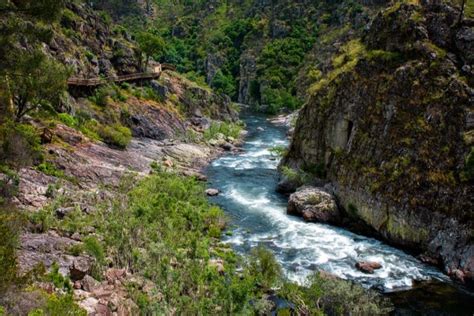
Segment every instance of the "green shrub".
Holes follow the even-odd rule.
[[[288,150],[287,147],[279,145],[272,147],[269,151],[274,155],[278,157],[282,157],[285,156]]]
[[[74,128],[78,126],[78,120],[69,114],[65,113],[61,113],[57,115],[60,121],[69,127]]]
[[[67,291],[65,292],[67,293],[72,293],[72,285],[70,280],[68,277],[64,277],[59,271],[59,266],[57,263],[53,263],[51,267],[51,271],[46,275],[46,280],[54,284],[55,287],[61,290]]]
[[[36,167],[37,170],[47,175],[52,176],[59,178],[64,178],[65,176],[64,171],[57,169],[55,165],[50,162],[43,162]]]
[[[19,178],[18,173],[14,170],[10,169],[8,166],[0,164],[0,174],[4,175],[0,180],[0,205],[1,205],[7,202],[18,193],[19,185]]]
[[[6,123],[0,125],[0,165],[5,165],[15,169],[30,165],[41,160],[42,158],[40,139],[36,129],[31,125],[15,123],[11,121],[7,121]]]
[[[18,211],[12,207],[0,206],[0,234],[1,238],[0,243],[0,297],[13,285],[18,285],[18,272],[16,251],[18,244],[19,233],[21,228],[22,219]]]
[[[126,127],[119,124],[114,124],[112,125],[108,126],[99,125],[97,133],[104,142],[110,145],[115,146],[124,150],[130,142],[132,138],[132,134],[130,129]]]
[[[214,139],[217,135],[218,134],[222,134],[226,137],[232,137],[236,139],[240,137],[240,134],[242,130],[242,126],[240,124],[227,122],[212,122],[211,126],[204,132],[204,138],[209,141],[209,140]]]
[[[249,264],[249,270],[250,274],[254,277],[257,284],[266,291],[267,291],[281,284],[283,280],[283,276],[281,268],[279,264],[274,257],[272,253],[268,250],[260,246],[252,250],[250,257]]]
[[[94,237],[88,237],[84,239],[83,243],[83,247],[86,252],[96,258],[98,262],[103,264],[105,260],[105,257],[104,250],[100,242]]]
[[[87,315],[87,312],[79,307],[74,301],[72,294],[60,295],[55,294],[49,295],[45,293],[44,294],[46,301],[45,306],[34,310],[29,312],[28,316],[85,316]]]
[[[99,106],[104,107],[108,105],[109,99],[111,97],[115,95],[115,91],[111,86],[107,85],[106,86],[98,87],[100,88],[96,89],[93,95],[89,97],[89,100]]]
[[[302,171],[300,170],[296,170],[286,166],[282,166],[281,171],[282,175],[289,181],[297,185],[297,186],[301,186],[307,182],[308,180],[308,175]]]

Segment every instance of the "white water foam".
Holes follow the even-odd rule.
[[[386,291],[411,287],[415,280],[428,280],[433,278],[448,281],[447,277],[435,269],[421,263],[414,257],[374,239],[357,235],[342,229],[323,224],[305,222],[298,218],[286,215],[286,206],[282,201],[275,198],[274,187],[267,187],[256,179],[265,179],[267,170],[276,170],[278,162],[268,149],[274,146],[286,144],[286,139],[266,140],[256,138],[246,143],[246,152],[237,155],[223,157],[213,162],[212,168],[226,168],[227,172],[236,171],[235,175],[227,174],[221,182],[222,198],[228,203],[234,205],[238,212],[233,214],[237,225],[249,222],[260,228],[256,230],[237,228],[226,241],[237,248],[248,249],[263,244],[273,250],[277,259],[281,264],[288,278],[303,285],[309,274],[316,270],[321,269],[345,279],[354,280],[367,287],[376,286]],[[372,274],[365,274],[355,268],[355,263],[359,261],[372,261],[380,263],[383,267]],[[237,176],[244,176],[243,180]]]

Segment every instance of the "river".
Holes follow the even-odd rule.
[[[210,200],[222,207],[231,219],[231,227],[224,241],[232,245],[237,252],[244,254],[259,245],[263,245],[272,251],[290,280],[303,284],[309,274],[316,270],[323,270],[344,279],[352,280],[368,288],[375,288],[389,296],[397,307],[397,313],[401,315],[410,315],[418,313],[432,312],[436,315],[472,315],[474,311],[473,298],[469,294],[451,286],[449,278],[438,270],[422,263],[411,255],[375,239],[355,234],[341,228],[319,223],[307,223],[300,219],[286,214],[287,197],[274,191],[278,180],[277,166],[280,160],[268,150],[275,146],[287,146],[286,127],[271,124],[264,115],[244,113],[241,117],[247,125],[248,134],[241,153],[225,155],[214,161],[208,168],[209,186],[220,190],[222,194]],[[374,261],[382,264],[382,269],[376,270],[374,274],[365,274],[356,269],[354,264],[359,261]],[[441,306],[440,299],[450,306]]]

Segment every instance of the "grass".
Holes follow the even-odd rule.
[[[328,308],[337,308],[341,314],[361,310],[377,314],[376,306],[385,306],[378,296],[346,281],[332,281],[331,286],[321,279],[313,280],[304,288],[286,280],[278,263],[270,252],[263,248],[254,249],[247,258],[240,257],[220,241],[226,220],[222,210],[210,204],[205,194],[203,184],[193,179],[162,171],[157,167],[151,176],[137,182],[134,176],[125,177],[118,192],[111,198],[96,205],[97,210],[91,213],[71,212],[62,221],[51,217],[57,207],[69,204],[74,198],[58,197],[54,205],[44,210],[42,216],[49,227],[67,233],[76,232],[85,234],[84,227],[94,227],[94,235],[85,238],[80,246],[69,249],[69,253],[78,255],[85,252],[96,258],[99,263],[97,272],[103,271],[109,265],[126,269],[137,276],[141,276],[153,282],[157,292],[163,294],[160,302],[134,286],[129,286],[129,294],[141,309],[142,314],[149,315],[174,313],[184,315],[267,314],[273,306],[267,297],[269,293],[274,293],[294,304],[298,311],[309,311],[315,315],[320,315]],[[53,273],[51,280],[67,290],[67,280],[59,278]],[[63,297],[61,302],[55,301],[60,306],[67,305],[67,297]],[[216,261],[222,262],[223,271],[215,266]],[[315,301],[328,302],[319,306],[315,305]],[[337,298],[337,305],[329,304]],[[100,272],[93,276],[99,278]]]
[[[239,138],[240,134],[242,130],[242,126],[240,124],[224,122],[213,122],[209,128],[204,132],[204,139],[208,141],[212,139],[214,139],[220,135],[217,134],[221,134],[225,137],[231,137],[235,139]]]

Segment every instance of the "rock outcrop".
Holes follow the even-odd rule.
[[[307,221],[312,221],[326,223],[338,223],[340,220],[340,214],[334,197],[323,189],[314,187],[305,186],[299,189],[289,197],[288,207],[287,210],[288,214],[302,216]]]
[[[338,199],[345,210],[346,218],[361,219],[386,239],[395,244],[422,252],[442,263],[447,273],[459,278],[461,271],[465,282],[473,282],[474,273],[474,247],[472,236],[474,224],[474,186],[471,160],[473,141],[472,114],[474,110],[473,65],[474,21],[466,20],[458,24],[459,12],[446,4],[425,0],[419,5],[399,3],[377,15],[368,27],[361,40],[353,39],[341,45],[332,56],[332,64],[320,69],[321,79],[312,84],[310,90],[311,96],[299,115],[292,144],[282,164],[310,172],[323,169],[326,181],[332,182]],[[327,47],[327,51],[334,51],[334,47]]]

